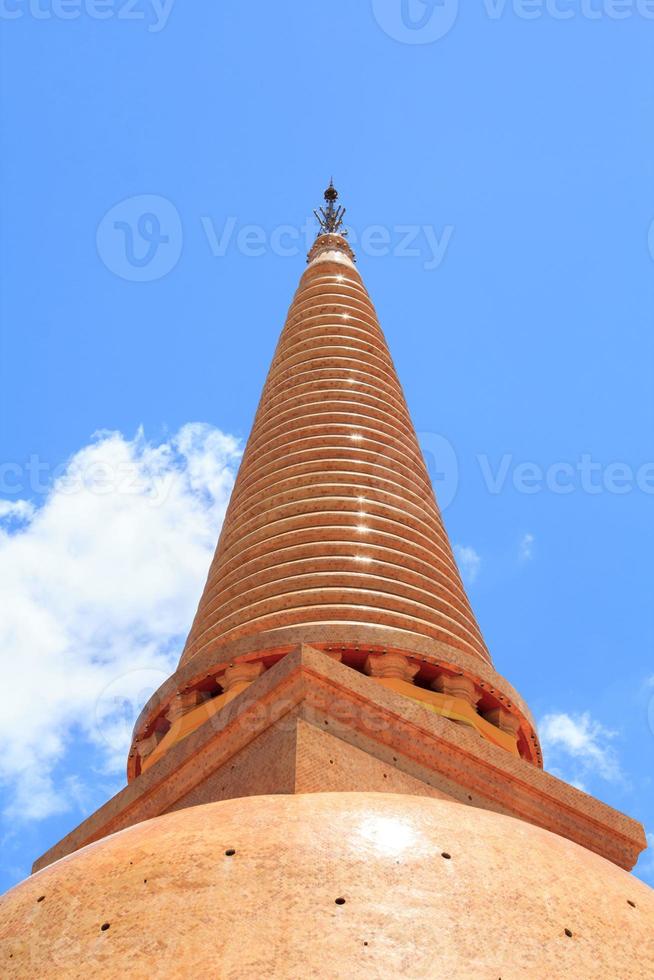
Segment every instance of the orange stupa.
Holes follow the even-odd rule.
[[[282,628],[345,623],[391,628],[434,639],[489,665],[490,658],[461,582],[401,387],[378,319],[345,239],[334,233],[318,238],[292,304],[267,379],[202,599],[182,659],[182,663],[229,640]]]
[[[0,968],[6,977],[318,977],[641,977],[654,975],[654,892],[628,874],[646,843],[641,825],[543,771],[535,724],[525,703],[494,667],[462,584],[387,344],[342,228],[344,211],[331,184],[318,217],[321,226],[275,353],[200,604],[177,670],[145,706],[135,726],[127,787],[36,862],[33,875],[0,902]]]

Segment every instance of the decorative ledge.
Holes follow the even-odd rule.
[[[300,761],[293,739],[299,724],[319,738],[328,732],[332,742],[357,751],[362,762],[344,774],[338,791],[361,790],[383,770],[383,785],[397,792],[446,796],[461,803],[505,813],[573,840],[629,871],[646,845],[643,828],[636,822],[490,742],[466,725],[458,725],[411,699],[309,647],[300,645],[234,696],[232,700],[176,744],[117,795],[35,863],[35,871],[88,844],[134,824],[200,800],[204,802],[246,795],[323,791],[333,785],[330,764],[311,765],[311,788],[296,778]]]
[[[486,740],[540,767],[542,760],[537,734],[527,708],[510,685],[491,668],[479,669],[480,665],[435,641],[394,630],[365,627],[366,642],[361,642],[356,628],[348,626],[344,637],[338,627],[279,630],[225,644],[214,652],[194,658],[171,677],[150,700],[137,720],[132,748],[128,761],[128,779],[132,780],[159,760],[174,745],[231,702],[235,684],[241,684],[241,676],[233,671],[246,670],[242,676],[247,685],[258,674],[247,674],[250,668],[260,672],[269,669],[298,645],[295,637],[358,672],[379,673],[379,680],[403,681],[405,687],[395,686],[396,691],[421,703],[427,708],[458,724],[470,727]]]

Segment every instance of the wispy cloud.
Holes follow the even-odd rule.
[[[519,557],[521,561],[530,561],[533,557],[535,538],[533,534],[529,533],[525,533],[520,541],[519,548]]]
[[[550,771],[585,790],[587,779],[597,777],[612,783],[621,782],[623,778],[617,753],[612,743],[617,733],[606,728],[585,712],[581,714],[551,713],[544,717],[539,726],[541,740],[548,767]]]
[[[482,560],[478,553],[472,547],[456,544],[454,548],[455,555],[462,577],[467,584],[471,584],[475,582],[480,572]]]
[[[25,500],[12,501],[4,499],[0,499],[0,521],[9,524],[12,522],[23,522],[31,518],[34,512],[34,508],[32,504]]]
[[[241,449],[235,439],[208,425],[187,425],[165,442],[153,446],[140,431],[131,441],[119,433],[102,433],[74,456],[39,508],[26,501],[0,501],[0,591],[3,607],[0,629],[5,697],[0,715],[0,783],[4,784],[5,816],[11,819],[41,819],[74,807],[84,809],[86,788],[66,771],[67,753],[83,744],[100,773],[124,770],[130,730],[141,705],[173,668],[201,591],[231,488]]]

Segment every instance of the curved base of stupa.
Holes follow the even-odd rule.
[[[569,840],[510,817],[438,799],[381,793],[321,793],[243,798],[196,806],[140,823],[58,861],[12,890],[0,902],[0,969],[4,977],[95,977],[328,978],[416,977],[481,978],[630,978],[654,976],[654,892],[627,872]]]

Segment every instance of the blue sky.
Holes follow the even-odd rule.
[[[3,0],[0,11],[3,104],[0,575],[5,606],[2,652],[7,704],[0,724],[1,889],[25,876],[32,860],[122,786],[125,742],[139,705],[172,667],[194,610],[234,473],[280,328],[304,264],[306,224],[332,172],[347,208],[361,268],[391,346],[477,614],[497,667],[526,698],[542,727],[548,767],[637,818],[654,834],[654,685],[651,554],[654,483],[652,341],[654,14],[643,0],[549,0],[538,6],[488,0],[464,4],[393,0],[205,4],[75,0]],[[645,855],[638,872],[654,884],[654,861]]]

